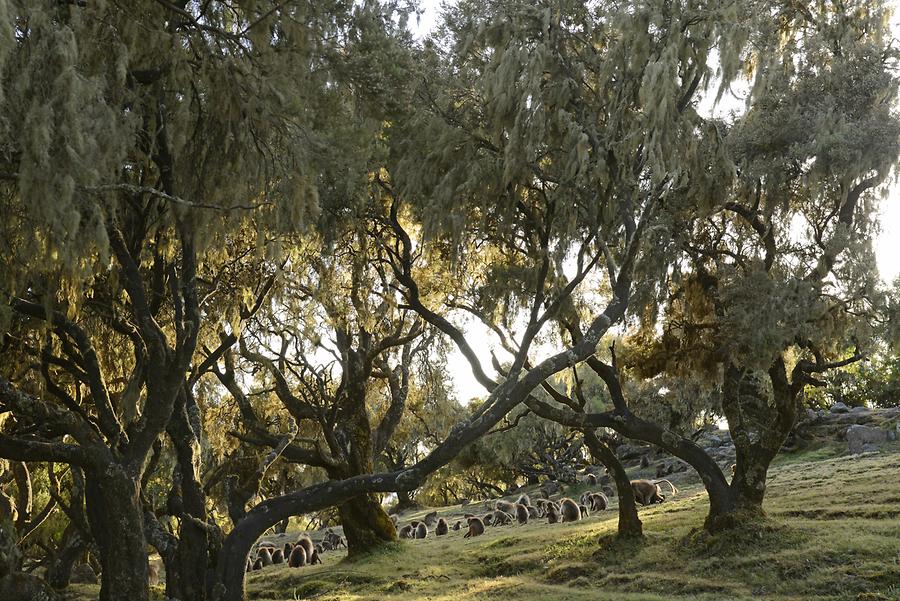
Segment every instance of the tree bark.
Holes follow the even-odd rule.
[[[71,522],[64,531],[60,544],[47,569],[46,578],[49,585],[55,589],[63,589],[69,586],[73,567],[76,561],[86,553],[87,544],[78,528]]]
[[[616,484],[618,500],[618,524],[617,537],[622,538],[639,538],[643,536],[642,523],[638,516],[636,504],[628,475],[621,463],[610,448],[596,434],[593,430],[584,430],[584,437],[585,442],[595,460],[599,461],[604,465]]]
[[[784,362],[779,356],[766,373],[750,372],[730,363],[726,369],[723,387],[723,408],[736,450],[735,472],[729,488],[731,504],[715,512],[711,510],[706,522],[706,529],[713,531],[725,529],[764,516],[763,503],[766,491],[768,469],[787,438],[796,422],[799,411],[801,384],[797,382],[789,383]],[[800,377],[799,371],[795,371],[795,379]]]
[[[86,471],[86,508],[91,531],[100,550],[100,558],[102,567],[100,601],[147,601],[149,597],[148,578],[148,558],[144,533],[142,508],[139,495],[140,487],[138,481],[130,476],[118,464],[110,463],[102,473]]]
[[[396,529],[392,521],[374,495],[369,494],[354,498],[338,506],[338,511],[347,543],[349,556],[354,557],[367,553],[385,543],[397,540]]]

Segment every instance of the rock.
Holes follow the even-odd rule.
[[[849,412],[849,407],[842,402],[836,402],[830,409],[830,413],[845,413]]]
[[[873,451],[877,451],[879,446],[883,444],[887,441],[887,431],[879,428],[857,425],[851,425],[846,432],[846,437],[849,451],[854,454]]]
[[[98,578],[92,567],[88,563],[83,563],[74,566],[71,575],[71,582],[77,584],[98,584]]]
[[[708,445],[712,447],[719,447],[724,443],[723,439],[715,435],[711,435],[708,439]]]
[[[806,411],[807,415],[807,419],[814,420],[818,418],[819,416],[818,412],[816,410],[809,408],[808,407]]]
[[[850,412],[854,414],[868,414],[872,412],[872,410],[867,407],[863,406],[857,406],[850,409]]]

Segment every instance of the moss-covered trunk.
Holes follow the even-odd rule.
[[[144,532],[142,508],[139,496],[140,484],[116,463],[110,463],[101,473],[86,472],[86,508],[92,534],[99,548],[102,567],[100,601],[145,601],[149,598],[148,575],[148,557]]]
[[[730,502],[714,512],[712,508],[706,522],[707,530],[719,530],[735,526],[749,519],[755,519],[764,516],[763,504],[766,491],[768,469],[793,428],[799,411],[801,385],[788,381],[785,364],[779,356],[765,373],[742,369],[732,363],[727,366],[723,386],[723,408],[735,447],[736,457],[735,472],[730,484]]]

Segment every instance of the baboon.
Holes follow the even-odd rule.
[[[436,510],[432,512],[427,514],[423,519],[424,523],[430,528],[436,525],[438,519]]]
[[[448,534],[449,530],[449,526],[444,518],[439,518],[435,530],[435,535],[440,536]]]
[[[589,496],[589,502],[588,504],[591,510],[595,512],[598,511],[602,511],[608,508],[609,504],[609,501],[607,496],[601,492],[599,493],[591,493]]]
[[[454,524],[452,528],[455,532],[456,531],[460,530],[461,526],[461,521],[459,520],[457,520]]]
[[[396,527],[398,526],[399,522],[399,516],[396,514],[391,514],[389,517]]]
[[[401,539],[406,539],[413,538],[412,534],[413,528],[411,524],[408,524],[400,529],[397,536]]]
[[[529,506],[531,503],[529,496],[526,494],[522,494],[516,502],[518,504],[524,505],[525,506]]]
[[[424,522],[420,522],[416,528],[415,537],[417,539],[423,539],[427,537],[428,531],[428,527]]]
[[[253,563],[251,561],[249,557],[247,559],[246,566],[246,570],[244,571],[248,572],[252,571],[253,567]]]
[[[530,518],[535,519],[542,517],[541,512],[539,508],[529,505],[526,508]]]
[[[257,555],[258,559],[261,559],[263,566],[268,566],[273,564],[272,555],[269,547],[262,547],[258,549]]]
[[[511,515],[516,515],[516,505],[517,504],[502,500],[498,500],[495,504],[495,509],[506,512]]]
[[[519,524],[527,524],[529,517],[529,513],[525,505],[521,504],[516,504],[516,518]]]
[[[263,567],[262,559],[261,558],[257,558],[255,562],[253,564],[252,568],[254,571],[259,570],[261,570]]]
[[[631,485],[636,502],[644,506],[656,503],[662,503],[666,498],[659,487],[659,483],[664,482],[670,486],[673,496],[677,494],[677,490],[672,483],[665,479],[657,480],[635,480],[631,481]]]
[[[588,473],[585,478],[585,482],[589,484],[591,486],[596,486],[597,484],[597,476],[592,473]]]
[[[579,505],[576,502],[569,498],[562,498],[560,504],[561,522],[567,522],[576,521],[581,519],[581,513]]]
[[[316,543],[316,552],[320,555],[325,552],[325,541],[320,542],[322,543]],[[327,550],[331,551],[331,548]]]
[[[283,551],[283,556],[285,559],[289,558],[290,554],[293,549],[293,545],[291,543],[287,542],[284,544]]]
[[[483,522],[480,518],[476,517],[468,518],[468,532],[463,536],[466,538],[482,535],[485,531],[485,527]]]
[[[322,564],[322,561],[318,553],[314,549],[310,557],[308,561],[309,565]]]
[[[500,510],[496,510],[491,514],[487,514],[493,517],[492,521],[494,526],[505,525],[510,524],[514,518],[509,514]]]
[[[489,525],[497,525],[493,523],[494,515],[495,512],[491,512],[486,514],[481,518],[484,524]]]
[[[311,560],[315,549],[315,545],[309,537],[305,535],[298,536],[297,544],[302,546],[306,553],[307,562],[312,563]]]
[[[329,529],[323,537],[323,542],[328,542],[328,550],[335,550],[342,546],[346,548],[346,544],[343,538],[339,535],[330,529]]]
[[[272,564],[280,564],[284,563],[284,557],[282,549],[276,549],[272,554]]]
[[[581,513],[582,518],[590,517],[589,516],[590,514],[587,506],[583,504],[579,505],[579,506]]]
[[[289,557],[288,562],[289,567],[294,568],[304,566],[307,564],[307,554],[304,546],[297,544],[294,547]]]
[[[553,524],[559,522],[559,513],[552,505],[547,512],[546,515],[548,519],[548,524]]]

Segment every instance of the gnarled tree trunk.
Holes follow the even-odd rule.
[[[102,567],[100,601],[147,601],[149,596],[148,581],[148,556],[146,550],[139,482],[126,473],[122,467],[111,462],[102,472],[86,471],[86,488],[85,495],[87,515],[93,536],[100,550],[100,558]]]
[[[593,430],[584,430],[584,440],[594,459],[602,463],[612,477],[616,486],[618,498],[618,524],[617,537],[622,538],[639,538],[643,536],[642,523],[638,515],[635,499],[628,475],[613,451],[600,439]]]

